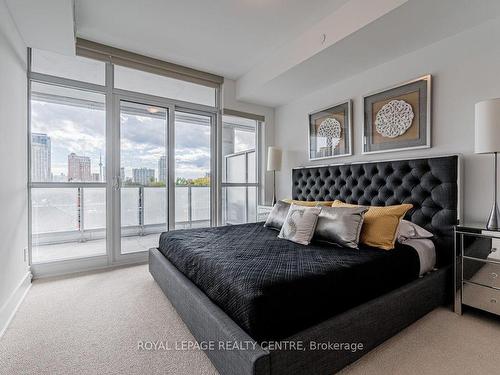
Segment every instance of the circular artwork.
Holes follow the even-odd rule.
[[[322,121],[318,129],[318,136],[326,138],[327,147],[332,149],[332,150],[336,148],[340,142],[341,134],[341,125],[339,121],[334,118],[328,118]]]
[[[393,138],[403,135],[411,126],[414,116],[414,114],[411,105],[403,100],[392,100],[381,108],[377,113],[375,121],[376,131],[384,137]]]

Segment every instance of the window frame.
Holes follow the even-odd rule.
[[[131,254],[119,257],[116,254],[116,243],[120,243],[120,237],[116,232],[113,216],[116,210],[116,204],[113,200],[115,196],[113,192],[115,155],[119,150],[115,144],[116,120],[115,103],[118,98],[126,98],[133,101],[142,102],[152,102],[169,108],[169,141],[168,176],[173,175],[175,168],[175,157],[174,117],[176,111],[210,116],[212,123],[210,144],[211,150],[211,173],[212,181],[210,194],[211,200],[210,219],[213,226],[219,225],[221,218],[221,180],[220,157],[221,153],[219,142],[222,126],[222,85],[215,86],[215,107],[120,89],[114,87],[114,65],[110,62],[104,62],[105,76],[105,85],[101,85],[32,71],[32,50],[27,48],[27,105],[28,109],[27,124],[27,165],[28,177],[27,181],[28,193],[28,247],[29,263],[35,276],[42,277],[65,273],[76,272],[86,269],[92,269],[130,263],[142,262],[147,260],[147,252]],[[104,94],[105,98],[105,104],[106,128],[105,132],[106,142],[106,163],[105,168],[107,179],[103,182],[34,182],[31,178],[32,135],[31,126],[31,86],[33,82]],[[45,263],[33,263],[32,208],[32,188],[95,188],[106,188],[106,255],[89,256],[56,260]],[[170,188],[170,192],[167,198],[169,202],[168,219],[169,226],[172,225],[171,215],[175,215],[175,192]]]
[[[253,120],[256,122],[255,133],[255,150],[249,152],[255,152],[255,182],[248,182],[248,155],[249,151],[242,151],[231,154],[232,155],[238,155],[245,154],[245,182],[229,182],[225,181],[225,176],[222,176],[223,178],[221,182],[221,192],[224,188],[231,187],[245,187],[245,218],[247,223],[253,221],[249,217],[248,207],[249,197],[249,187],[255,187],[256,191],[256,205],[258,206],[262,201],[263,193],[261,187],[262,155],[261,135],[264,122],[264,118],[261,116],[229,109],[224,109],[222,117],[221,115],[222,123],[224,116],[240,117],[241,118]],[[221,155],[222,163],[226,163],[221,169],[221,176],[223,171],[227,172],[227,158],[225,155]],[[221,224],[228,225],[222,220],[227,218],[227,205],[224,205],[226,211],[221,218]],[[256,214],[254,219],[256,220],[258,214]]]

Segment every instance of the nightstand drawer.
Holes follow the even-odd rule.
[[[464,234],[463,237],[463,255],[469,257],[486,260],[488,257],[496,255],[499,251],[496,246],[496,241],[493,241],[492,238],[482,237],[475,236],[474,234]]]
[[[495,314],[500,315],[500,291],[492,288],[487,287],[464,282],[462,290],[462,302],[467,305],[481,309]]]
[[[494,263],[485,262],[464,258],[463,261],[463,281],[470,281],[479,284],[491,287],[500,288],[500,264]]]

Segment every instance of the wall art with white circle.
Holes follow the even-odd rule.
[[[376,131],[384,137],[395,138],[402,135],[411,127],[414,116],[414,113],[411,105],[403,100],[391,100],[380,109],[376,115],[375,123]]]

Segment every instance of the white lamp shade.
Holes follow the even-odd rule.
[[[270,171],[280,171],[281,167],[282,155],[282,151],[279,147],[272,146],[268,148],[267,170]]]
[[[480,102],[475,105],[475,153],[487,153],[500,152],[500,98]]]

